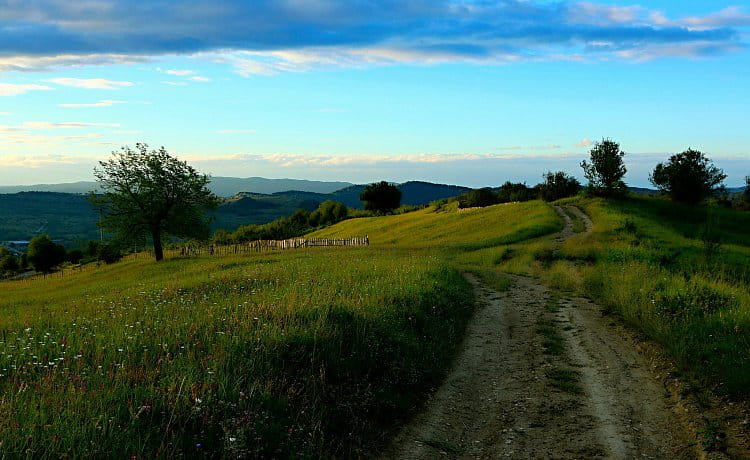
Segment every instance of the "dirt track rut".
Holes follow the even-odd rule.
[[[531,277],[513,276],[513,285],[507,292],[499,293],[482,285],[474,275],[466,275],[475,288],[480,305],[469,325],[460,351],[443,385],[434,393],[421,412],[399,434],[383,457],[413,459],[455,458],[694,458],[696,454],[685,433],[674,397],[667,392],[644,358],[635,351],[617,328],[612,326],[597,306],[585,299],[575,298],[556,299],[553,293]],[[543,325],[551,327],[562,341],[562,350],[555,354],[546,353],[549,338],[539,331]],[[574,235],[569,216],[560,208],[556,208],[566,224],[557,244]],[[593,224],[577,207],[566,211],[579,215],[589,232]],[[572,376],[569,386],[559,385],[559,377]]]

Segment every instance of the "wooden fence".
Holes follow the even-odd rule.
[[[365,246],[369,246],[369,236],[362,237],[340,238],[295,238],[284,240],[258,240],[240,244],[226,245],[208,244],[210,245],[186,244],[164,249],[164,258],[174,258],[196,256],[219,256],[238,255],[271,251],[318,247]],[[55,272],[44,274],[37,274],[17,279],[10,279],[5,281],[12,283],[29,283],[39,280],[58,279],[81,273],[89,272],[97,269],[102,263],[96,262],[83,265],[69,266]],[[154,258],[153,249],[129,254],[123,257],[121,261],[134,260],[144,258]]]

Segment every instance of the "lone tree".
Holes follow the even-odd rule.
[[[537,186],[541,198],[545,201],[553,201],[574,195],[578,193],[581,187],[579,181],[574,177],[562,171],[556,172],[548,172],[543,175],[544,181]]]
[[[31,263],[35,270],[46,273],[52,271],[52,268],[64,262],[66,252],[64,246],[54,243],[48,235],[44,234],[31,239],[27,252],[27,258],[29,263]]]
[[[702,201],[720,188],[721,184],[726,177],[723,171],[715,166],[702,152],[690,148],[682,153],[672,155],[666,163],[659,163],[649,177],[652,184],[662,191],[668,193],[673,200],[693,205]]]
[[[594,146],[590,151],[590,163],[584,160],[580,165],[583,168],[585,177],[589,181],[588,190],[592,195],[607,196],[621,196],[625,194],[627,190],[626,184],[622,180],[627,171],[623,161],[624,153],[620,148],[619,144],[606,137],[600,142],[596,142]]]
[[[199,239],[208,237],[209,229],[206,211],[217,208],[218,200],[207,188],[210,178],[206,175],[200,174],[185,162],[172,157],[164,148],[149,151],[148,145],[137,142],[135,150],[125,145],[118,151],[113,151],[110,160],[99,162],[100,166],[93,171],[104,194],[91,197],[92,204],[105,206],[106,212],[100,225],[124,241],[140,241],[149,236],[153,242],[155,258],[158,262],[163,259],[163,238],[167,235]]]
[[[387,213],[399,207],[401,201],[402,193],[396,185],[383,181],[377,183],[373,183],[367,186],[360,195],[360,199],[365,205],[365,209],[382,213]]]

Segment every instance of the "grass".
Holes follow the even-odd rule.
[[[750,235],[746,230],[750,222],[750,213],[706,206],[691,208],[655,198],[635,197],[626,200],[576,199],[565,201],[583,208],[596,223],[592,234],[584,238],[572,238],[564,244],[558,257],[548,268],[537,266],[536,272],[554,287],[582,292],[610,311],[616,312],[628,322],[662,344],[690,375],[717,392],[739,396],[746,395],[750,384],[750,294]],[[711,241],[706,241],[707,228],[713,235]]]
[[[469,212],[423,210],[396,216],[350,220],[320,232],[316,236],[369,234],[373,246],[365,248],[319,248],[237,257],[233,256],[176,259],[157,264],[143,259],[124,262],[66,278],[26,284],[0,283],[0,452],[27,457],[198,456],[301,458],[363,456],[420,403],[426,390],[439,384],[460,340],[474,304],[472,290],[460,272],[470,268],[498,288],[509,284],[500,267],[512,261],[507,248],[521,247],[526,236],[540,240],[559,227],[553,211],[541,202],[503,205]]]

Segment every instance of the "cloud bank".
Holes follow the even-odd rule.
[[[664,11],[637,6],[614,6],[591,2],[515,0],[303,0],[214,1],[210,0],[133,2],[122,0],[71,2],[56,0],[0,0],[0,70],[37,71],[59,66],[142,62],[154,56],[180,54],[205,54],[232,64],[244,75],[299,71],[323,65],[352,66],[380,63],[434,63],[464,61],[498,63],[539,59],[616,59],[645,60],[668,56],[710,56],[743,49],[743,33],[750,25],[750,15],[738,7],[728,7],[704,16],[671,18]],[[177,76],[185,74],[178,70],[166,72]]]

